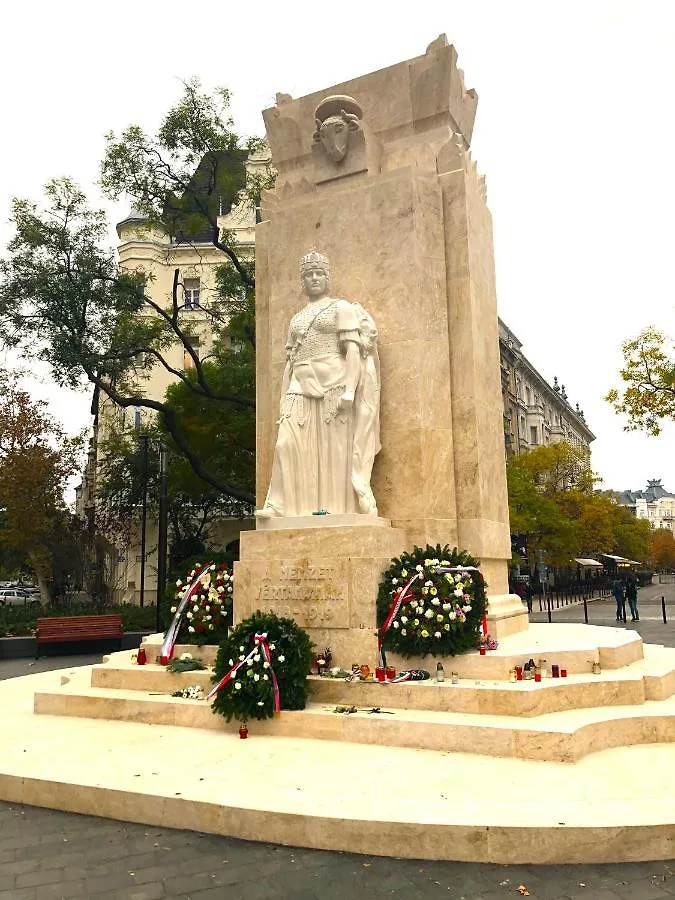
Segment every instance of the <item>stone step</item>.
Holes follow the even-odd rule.
[[[523,665],[532,657],[535,661],[546,658],[548,667],[556,663],[570,674],[591,673],[593,662],[600,662],[602,669],[619,669],[643,658],[642,640],[637,632],[624,628],[600,627],[575,623],[548,624],[531,623],[528,629],[501,639],[498,648],[481,657],[477,650],[443,660],[448,676],[452,669],[463,678],[500,680],[508,682],[510,670],[517,665]],[[437,659],[432,656],[406,659],[389,652],[386,660],[399,671],[410,668],[422,668],[435,673]],[[199,647],[191,645],[177,645],[174,652],[175,658],[187,652],[213,666],[218,648],[212,644]],[[158,660],[162,639],[161,633],[144,638],[143,645],[151,662]],[[373,636],[370,658],[342,662],[343,666],[350,667],[352,662],[365,663],[374,668],[376,664],[376,640]]]
[[[375,705],[353,703],[357,696],[365,696],[357,690],[348,706],[358,705],[358,712],[350,714],[336,712],[334,704],[310,703],[304,711],[284,711],[274,719],[251,723],[251,729],[261,735],[372,744],[545,761],[572,763],[590,753],[614,747],[651,743],[675,742],[675,698],[626,706],[609,706],[570,710],[531,717],[461,713],[401,708],[380,703]],[[53,691],[36,693],[34,712],[39,714],[123,721],[201,729],[232,731],[239,723],[228,724],[204,701],[190,701],[164,694],[90,687],[78,674]],[[363,688],[376,687],[364,683]]]
[[[626,706],[643,704],[646,700],[664,700],[675,693],[675,649],[645,645],[643,658],[619,669],[604,670],[600,675],[585,674],[571,675],[564,679],[547,678],[538,683],[531,681],[511,682],[470,679],[463,679],[453,686],[448,675],[441,685],[434,680],[388,684],[356,682],[310,676],[312,699],[318,703],[370,706],[386,705],[396,707],[441,712],[532,717],[566,710],[617,705]],[[140,666],[131,664],[131,654],[123,652],[109,655],[105,664],[92,667],[91,687],[115,690],[169,693],[180,688],[198,684],[208,693],[212,683],[210,670],[171,674],[163,667],[151,664]]]
[[[77,670],[45,673],[0,682],[0,699],[4,728],[14,737],[0,746],[0,799],[121,820],[297,846],[418,859],[448,859],[500,864],[557,864],[672,859],[675,852],[675,782],[672,778],[675,744],[622,747],[593,753],[572,764],[357,743],[263,735],[263,723],[252,723],[250,740],[242,741],[230,730],[203,729],[198,734],[185,728],[125,721],[34,715],[35,694],[61,694],[78,679]],[[344,717],[323,712],[324,718],[349,728],[366,714]],[[369,727],[377,716],[371,716],[358,727]],[[89,673],[85,670],[79,684],[87,686]],[[173,700],[174,705],[195,705],[188,701]]]

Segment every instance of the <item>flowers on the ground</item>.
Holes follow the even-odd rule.
[[[203,688],[199,685],[192,685],[172,692],[171,696],[186,699],[200,700],[204,699],[204,693]]]

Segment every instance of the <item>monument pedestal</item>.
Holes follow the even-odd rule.
[[[377,650],[376,600],[381,575],[392,559],[407,549],[406,532],[392,527],[389,520],[370,516],[318,516],[274,519],[259,522],[259,530],[241,533],[241,560],[235,563],[235,624],[258,610],[292,618],[308,632],[318,651],[330,646],[335,664],[349,669],[354,661],[375,666]],[[313,520],[313,525],[304,524],[307,519]]]

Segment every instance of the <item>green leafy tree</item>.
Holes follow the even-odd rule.
[[[105,535],[118,546],[126,534],[130,544],[129,524],[138,521],[145,491],[149,517],[158,516],[159,476],[159,451],[161,442],[168,443],[168,436],[157,428],[148,428],[141,432],[127,431],[114,435],[101,446],[101,462],[97,484],[97,533]],[[252,514],[251,506],[211,488],[201,480],[179,454],[170,452],[168,459],[168,489],[169,551],[173,568],[185,560],[201,557],[208,545],[214,523],[225,517],[241,517]],[[190,440],[199,448],[202,436],[193,434],[188,418],[187,431]],[[214,455],[214,449],[207,446],[204,452],[208,463]],[[218,471],[218,460],[214,460],[214,470]],[[146,439],[148,444],[147,457],[144,446]],[[201,423],[197,421],[195,428],[201,429]]]
[[[536,449],[508,460],[507,471],[511,533],[527,537],[528,559],[531,566],[535,566],[540,551],[545,551],[548,565],[567,566],[573,558],[607,552],[642,561],[647,557],[649,542],[649,524],[632,516],[618,504],[612,493],[595,491],[592,486],[596,480],[585,457],[565,443]]]
[[[615,502],[612,507],[614,531],[613,553],[629,559],[644,562],[649,559],[651,539],[653,533],[649,522],[644,519],[638,519],[627,509]]]
[[[540,452],[536,449],[528,454],[510,458],[507,467],[507,481],[509,502],[510,525],[512,534],[526,537],[528,561],[532,569],[537,563],[540,551],[547,553],[547,561],[553,565],[565,565],[574,554],[578,543],[576,525],[553,498],[546,495],[542,489],[540,473],[532,465],[533,460],[527,460],[528,465],[524,465],[526,458]]]
[[[252,349],[255,334],[249,312],[253,307],[254,262],[242,257],[232,235],[218,227],[218,214],[236,203],[254,203],[272,176],[265,171],[247,180],[243,160],[261,147],[259,140],[241,141],[227,113],[227,91],[208,96],[195,81],[185,84],[180,101],[166,114],[156,135],[150,137],[136,125],[116,136],[110,133],[102,166],[102,185],[107,197],[118,198],[124,193],[148,220],[148,228],[160,227],[172,242],[208,240],[223,254],[224,269],[219,279],[221,290],[199,306],[213,335],[215,364],[201,360],[194,348],[194,326],[179,302],[179,270],[175,271],[171,296],[166,304],[152,298],[142,275],[121,271],[114,251],[104,245],[108,227],[103,213],[90,208],[82,191],[66,177],[47,184],[42,206],[22,198],[13,201],[12,218],[15,230],[7,258],[0,263],[0,342],[19,349],[26,359],[46,361],[57,383],[73,387],[88,382],[120,408],[138,407],[150,410],[197,475],[220,493],[248,504],[254,501],[252,491],[211,471],[190,441],[177,410],[168,403],[144,394],[144,376],[159,365],[197,399],[228,405],[232,417],[255,408],[249,384],[236,384],[231,377],[242,368],[238,359],[228,367],[227,355],[246,340]],[[179,343],[192,358],[192,369],[175,369],[167,352]],[[236,307],[236,321],[230,323],[232,308]],[[226,377],[220,378],[221,367],[229,369]],[[239,335],[233,343],[231,328]]]
[[[622,346],[624,364],[619,374],[622,384],[620,388],[612,388],[605,397],[617,412],[627,417],[626,430],[643,430],[652,435],[660,435],[663,420],[675,420],[675,348],[671,340],[655,328],[649,327],[640,333],[636,338],[625,341]]]

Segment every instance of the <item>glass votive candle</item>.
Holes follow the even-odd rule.
[[[485,646],[481,646],[479,649],[479,654],[482,656],[486,655],[486,648]]]
[[[396,677],[396,671],[394,667],[388,666],[387,666],[385,670],[385,675],[387,680],[390,680]]]
[[[539,672],[535,671],[534,680],[536,682],[541,682],[542,678],[541,672]]]
[[[379,682],[383,682],[385,679],[385,668],[381,666],[377,666],[375,670],[376,680]]]
[[[516,671],[516,680],[519,681],[523,680],[523,670],[522,666],[517,666],[515,667]]]
[[[560,675],[562,678],[566,678],[567,676],[567,669],[564,668],[560,670]]]
[[[558,678],[560,674],[559,667],[556,663],[551,666],[551,672],[552,678]]]

